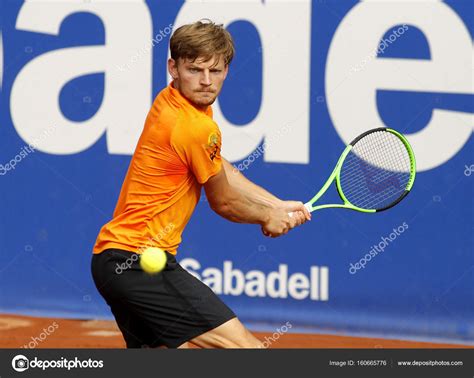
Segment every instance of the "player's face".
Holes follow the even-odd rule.
[[[228,66],[226,66],[223,59],[218,57],[214,57],[208,61],[203,61],[203,58],[198,58],[194,61],[186,60],[180,58],[177,62],[170,58],[168,64],[169,71],[174,80],[174,87],[180,91],[182,95],[190,101],[196,106],[203,109],[212,104],[213,104],[220,92],[228,71]]]

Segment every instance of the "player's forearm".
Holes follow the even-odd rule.
[[[268,221],[270,215],[270,211],[274,208],[274,204],[263,198],[250,198],[244,195],[239,191],[234,188],[231,188],[217,203],[211,203],[211,206],[214,211],[225,218],[233,222],[240,223],[263,224]]]
[[[223,159],[223,166],[226,172],[227,177],[230,185],[239,192],[250,201],[259,204],[267,205],[273,207],[278,206],[281,202],[281,200],[263,188],[255,184],[246,178],[240,171],[227,161]]]

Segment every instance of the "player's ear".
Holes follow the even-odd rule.
[[[168,69],[169,73],[173,79],[177,79],[178,78],[178,74],[177,63],[174,59],[170,58],[169,60],[168,58]]]

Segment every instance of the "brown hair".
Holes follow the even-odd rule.
[[[196,58],[201,57],[206,61],[210,60],[214,56],[222,56],[226,65],[230,64],[234,55],[234,46],[232,38],[229,32],[224,28],[222,24],[216,24],[209,19],[204,19],[191,24],[184,25],[175,30],[170,40],[170,46],[171,58],[177,62],[179,58],[192,60],[193,62]]]

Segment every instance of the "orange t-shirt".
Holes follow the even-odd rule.
[[[175,254],[181,241],[181,235],[200,198],[202,184],[222,169],[222,163],[220,154],[221,144],[221,132],[212,118],[212,110],[210,106],[204,111],[197,109],[170,84],[157,96],[147,117],[144,128],[133,156],[111,221],[103,226],[97,238],[93,253],[97,254],[109,248],[116,248],[139,253],[149,246],[156,246]]]

